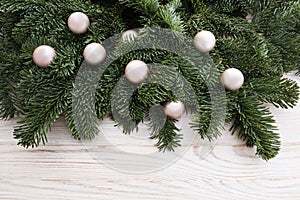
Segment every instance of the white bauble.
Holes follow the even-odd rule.
[[[138,36],[138,32],[134,30],[127,30],[129,31],[125,31],[122,35],[121,40],[123,42],[129,42],[134,41],[137,36]]]
[[[126,67],[125,70],[125,75],[128,80],[133,83],[140,83],[144,81],[147,77],[149,70],[149,69],[146,63],[142,61],[138,60],[134,60],[130,62],[129,62]]]
[[[250,24],[253,20],[253,16],[250,14],[249,13],[246,17],[246,19]]]
[[[36,65],[38,65],[40,67],[46,67],[52,63],[53,62],[56,55],[54,48],[51,47],[46,45],[43,45],[36,48],[33,53],[33,59]]]
[[[89,64],[96,65],[101,63],[105,60],[106,56],[106,51],[104,47],[101,44],[97,43],[92,43],[88,45],[87,45],[84,50],[84,53],[83,53],[85,61],[89,63]]]
[[[244,76],[241,71],[235,68],[230,68],[226,70],[225,70],[222,75],[221,77],[221,81],[224,86],[226,89],[234,91],[239,89],[243,86],[244,82]]]
[[[216,43],[216,39],[214,35],[214,34],[209,31],[206,31],[204,30],[198,33],[197,33],[194,39],[194,44],[197,49],[201,52],[203,53],[207,53],[213,49],[215,47]]]
[[[82,34],[86,32],[90,25],[90,21],[88,17],[88,16],[81,12],[75,12],[70,15],[68,19],[68,26],[70,30],[74,33],[78,34]]]
[[[174,102],[170,102],[165,105],[164,109],[164,113],[168,116],[174,119],[179,119],[183,114],[185,110],[184,105],[181,101],[178,101]]]

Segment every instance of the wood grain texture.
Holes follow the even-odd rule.
[[[247,147],[233,136],[226,132],[217,143],[210,154],[203,158],[199,157],[200,148],[209,147],[210,143],[202,142],[196,138],[191,147],[176,161],[167,167],[150,173],[135,174],[119,172],[102,163],[81,143],[72,139],[63,119],[58,120],[48,136],[49,143],[36,149],[24,149],[16,145],[17,141],[13,140],[12,131],[16,121],[0,122],[0,199],[65,199],[131,199],[149,199],[153,200],[170,199],[188,200],[193,199],[197,200],[202,199],[217,200],[221,199],[260,200],[273,199],[300,200],[300,103],[296,108],[287,110],[271,108],[280,129],[282,148],[278,157],[268,162],[263,161],[255,156],[255,150]],[[116,138],[120,130],[114,127],[112,122],[104,119],[102,126],[112,143],[98,145],[97,140],[90,143],[92,148],[98,148],[103,155],[111,155],[111,163],[126,164],[128,168],[133,169],[145,165],[151,165],[155,160],[149,160],[145,154],[144,159],[136,160],[131,157],[125,157],[123,153],[111,154],[110,149],[118,147],[127,152],[138,151],[142,154],[153,151],[153,147],[146,142],[139,142],[135,139],[125,137]],[[300,79],[291,75],[286,75],[299,81]],[[188,148],[186,144],[181,148]],[[127,162],[118,162],[123,160]]]

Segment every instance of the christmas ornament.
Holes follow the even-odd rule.
[[[129,30],[127,31],[126,31],[123,33],[121,38],[122,42],[126,42],[125,41],[129,42],[134,41],[137,36],[138,36],[138,32],[134,30]]]
[[[204,30],[198,33],[197,33],[194,39],[194,44],[195,46],[200,52],[205,53],[209,52],[210,51],[215,47],[216,41],[214,34],[209,31],[206,31]]]
[[[128,80],[133,83],[139,83],[143,82],[146,78],[149,70],[147,64],[142,61],[138,60],[134,60],[129,63],[128,64],[125,69],[125,75]]]
[[[166,115],[174,119],[179,119],[183,114],[185,110],[184,105],[181,101],[177,101],[175,102],[170,102],[165,105],[164,111]]]
[[[43,45],[36,48],[33,53],[33,59],[34,63],[40,67],[46,67],[52,63],[53,62],[56,55],[55,51],[52,47],[45,45]]]
[[[84,53],[83,53],[85,61],[89,63],[89,64],[96,65],[101,63],[105,60],[106,56],[106,51],[104,47],[101,44],[97,43],[92,43],[88,45],[87,45],[84,50]]]
[[[81,34],[85,33],[90,25],[90,21],[88,17],[88,16],[81,12],[75,12],[70,15],[68,19],[68,26],[69,28],[72,32],[77,34]]]
[[[244,76],[241,71],[235,68],[230,68],[226,70],[225,70],[222,75],[221,78],[222,83],[226,89],[234,91],[240,89],[242,86],[244,82]]]
[[[253,16],[250,14],[249,13],[246,17],[246,19],[250,24],[253,20]]]

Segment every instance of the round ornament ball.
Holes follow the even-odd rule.
[[[133,83],[140,83],[144,81],[147,77],[149,70],[149,69],[146,63],[142,61],[138,60],[134,60],[130,62],[129,62],[126,67],[125,70],[125,75],[128,80]]]
[[[253,20],[253,16],[250,14],[249,13],[246,17],[246,19],[250,24]]]
[[[196,36],[194,38],[194,44],[195,46],[199,51],[203,53],[207,53],[209,52],[215,47],[216,43],[216,39],[214,35],[214,34],[209,31],[207,31],[203,30],[196,34]]]
[[[85,61],[90,64],[95,65],[102,63],[105,60],[106,56],[106,51],[105,49],[101,44],[97,43],[92,43],[88,45],[87,45],[84,50],[84,53],[83,53]]]
[[[244,77],[243,73],[239,70],[235,68],[229,68],[222,73],[221,80],[222,83],[226,89],[233,91],[240,89],[244,83]]]
[[[90,25],[90,21],[88,17],[88,16],[81,12],[75,12],[70,15],[68,19],[68,26],[70,30],[74,33],[78,34],[82,34],[86,32]]]
[[[165,105],[164,109],[164,113],[168,116],[174,119],[179,119],[183,114],[185,110],[184,105],[181,101],[178,101],[174,102],[170,102]]]
[[[137,36],[138,36],[138,32],[134,30],[127,30],[129,31],[125,31],[122,35],[121,40],[123,42],[130,42],[134,41]]]
[[[47,45],[41,45],[34,50],[33,55],[33,60],[36,65],[44,68],[48,66],[53,62],[56,55],[55,49]]]

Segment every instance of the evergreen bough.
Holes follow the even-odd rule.
[[[51,129],[52,124],[63,114],[75,139],[87,138],[92,139],[97,133],[94,122],[82,112],[80,131],[76,128],[72,104],[72,98],[74,94],[74,83],[79,69],[83,62],[82,52],[85,46],[92,42],[102,43],[105,39],[133,28],[159,27],[170,29],[192,38],[201,30],[209,30],[218,38],[217,45],[210,55],[214,62],[215,66],[208,66],[221,73],[228,68],[235,67],[242,71],[245,77],[245,85],[239,91],[226,91],[226,98],[219,101],[227,104],[226,119],[232,126],[231,130],[250,147],[256,146],[258,156],[265,160],[275,157],[280,149],[280,143],[273,117],[264,103],[270,103],[277,107],[288,108],[296,105],[299,95],[299,89],[296,82],[282,77],[284,73],[300,68],[300,3],[295,0],[284,1],[274,0],[184,0],[100,0],[0,0],[0,118],[7,120],[19,115],[18,125],[14,128],[14,136],[23,147],[36,147],[47,142],[46,134]],[[173,72],[168,73],[168,67],[179,72],[188,81],[184,83],[177,83],[178,89],[184,91],[188,83],[195,92],[198,105],[189,107],[188,92],[179,97],[160,84],[144,84],[136,88],[130,99],[130,114],[124,116],[124,121],[115,120],[117,124],[123,126],[124,133],[129,134],[146,118],[150,116],[149,109],[154,106],[161,105],[180,98],[184,101],[191,112],[197,111],[196,116],[191,120],[191,125],[200,135],[204,139],[212,140],[218,137],[223,126],[222,119],[210,117],[218,110],[213,109],[207,82],[189,62],[167,51],[150,48],[131,52],[118,58],[104,71],[96,88],[96,104],[91,106],[96,112],[99,119],[106,117],[111,111],[111,97],[116,84],[123,75],[125,66],[132,60],[140,59],[148,63],[162,63],[161,67],[167,66],[162,77],[170,81],[177,79]],[[176,120],[167,117],[164,126],[160,127],[161,115],[151,116],[150,129],[150,138],[158,140],[157,146],[161,150],[171,150],[180,145],[181,136],[176,125]],[[47,68],[37,68],[32,59],[32,54],[35,48],[44,44],[51,46],[56,50],[57,56],[54,63]],[[77,36],[68,29],[66,21],[70,14],[77,11],[84,12],[90,19],[92,23],[87,33]],[[121,114],[126,105],[121,104],[124,99],[119,99],[117,108]],[[125,95],[130,88],[118,86],[118,91]],[[249,24],[244,17],[251,13],[254,21]],[[220,77],[212,75],[210,82],[219,82]],[[125,122],[129,118],[133,120],[134,124]],[[81,103],[85,103],[84,98]]]

